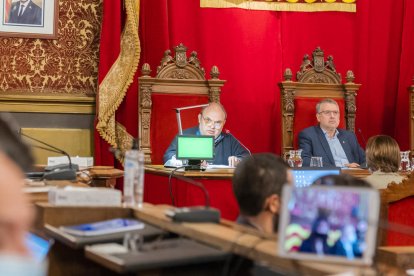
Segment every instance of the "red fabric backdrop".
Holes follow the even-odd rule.
[[[414,1],[377,0],[357,1],[357,13],[325,12],[314,13],[290,12],[256,11],[237,9],[203,9],[199,7],[199,1],[177,0],[141,0],[140,35],[142,46],[141,62],[148,62],[154,70],[159,63],[164,50],[171,49],[181,42],[189,47],[189,51],[196,50],[205,69],[209,71],[212,65],[217,65],[222,73],[219,78],[228,80],[223,89],[221,100],[228,112],[227,127],[237,137],[253,152],[269,151],[278,153],[280,149],[280,92],[276,84],[282,80],[282,73],[287,66],[295,72],[298,70],[305,53],[311,54],[318,45],[325,51],[325,55],[333,55],[337,69],[343,76],[349,68],[355,72],[356,82],[362,84],[357,100],[357,109],[356,127],[361,129],[365,137],[381,133],[395,136],[404,150],[409,148],[408,118],[408,87],[414,74],[414,39],[412,35],[414,31]]]
[[[282,73],[286,67],[291,68],[294,73],[298,70],[304,53],[310,54],[318,45],[325,51],[325,55],[333,55],[337,69],[343,76],[349,68],[356,74],[356,82],[362,84],[357,100],[357,109],[356,127],[361,129],[366,139],[372,135],[383,133],[394,136],[398,141],[402,149],[409,149],[409,113],[408,88],[414,73],[414,0],[373,0],[357,1],[357,13],[333,12],[319,12],[315,13],[259,11],[236,9],[226,9],[200,8],[198,0],[141,0],[140,9],[140,35],[142,51],[140,63],[148,62],[154,70],[158,66],[164,51],[172,48],[181,42],[189,47],[189,51],[196,50],[204,68],[208,73],[212,65],[217,65],[222,73],[220,77],[226,80],[221,99],[228,112],[227,128],[253,152],[269,151],[278,153],[280,149],[280,92],[276,84],[282,80]],[[119,18],[114,18],[113,22],[106,21],[106,16],[115,16],[120,9],[118,1],[105,0],[104,8],[103,36],[101,46],[101,58],[113,57],[112,53],[118,51],[118,41],[105,41],[104,32],[110,27],[120,31]],[[137,135],[137,86],[136,81],[129,90],[126,98],[117,115],[132,135]],[[96,155],[97,163],[104,163],[105,156],[100,151],[98,142]],[[104,74],[105,67],[101,59],[100,75]],[[116,6],[108,10],[108,5]],[[97,161],[102,156],[102,161]]]

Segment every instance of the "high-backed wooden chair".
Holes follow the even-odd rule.
[[[139,79],[139,127],[138,125],[139,148],[144,151],[146,164],[163,164],[163,155],[170,142],[178,132],[176,117],[174,108],[196,105],[205,104],[209,102],[220,102],[221,87],[224,85],[225,81],[218,78],[220,73],[216,65],[212,67],[210,73],[211,79],[205,79],[205,71],[202,67],[196,51],[192,51],[189,57],[187,57],[187,47],[182,44],[175,47],[175,53],[173,57],[170,50],[165,51],[160,64],[157,68],[157,73],[155,77],[150,76],[151,70],[149,64],[145,63],[142,67],[142,75]],[[182,123],[183,129],[197,125],[197,116],[201,109],[190,109],[182,112]]]
[[[414,174],[411,174],[399,184],[391,183],[386,189],[380,190],[381,202],[381,208],[380,217],[382,221],[392,223],[389,225],[390,229],[386,230],[380,227],[379,236],[379,244],[385,246],[414,245],[414,233],[413,229],[414,225]]]
[[[355,125],[356,104],[355,100],[360,84],[354,84],[355,77],[352,71],[348,71],[346,75],[346,83],[342,83],[341,75],[336,71],[333,57],[329,56],[325,59],[323,51],[318,47],[313,52],[311,57],[307,54],[304,55],[302,63],[299,70],[296,75],[296,81],[292,80],[292,72],[290,68],[287,68],[284,73],[284,81],[279,83],[281,93],[282,129],[282,144],[281,153],[284,154],[297,147],[297,136],[302,129],[317,124],[315,106],[322,98],[331,98],[337,101],[339,105],[342,118],[339,127],[354,131]]]

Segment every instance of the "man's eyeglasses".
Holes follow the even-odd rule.
[[[326,110],[328,111],[322,111],[318,113],[320,114],[324,114],[322,115],[328,116],[332,114],[333,116],[337,116],[339,115],[339,111],[330,111]]]
[[[223,123],[223,121],[214,121],[207,117],[204,117],[202,114],[202,118],[205,124],[205,125],[210,126],[214,125],[214,126],[216,129],[221,127]]]

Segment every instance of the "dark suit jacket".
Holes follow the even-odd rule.
[[[313,126],[303,130],[299,134],[299,148],[302,149],[303,166],[309,166],[311,157],[314,156],[321,156],[322,158],[324,167],[331,167],[336,165],[328,143],[322,130],[319,126]],[[361,165],[365,164],[365,153],[358,143],[356,136],[353,132],[341,129],[338,129],[338,138],[343,148],[349,162],[350,163],[357,163]]]
[[[30,1],[24,12],[21,16],[18,16],[19,11],[20,7],[20,1],[12,4],[9,16],[9,19],[7,23],[27,24],[32,25],[42,25],[42,9],[34,3]]]

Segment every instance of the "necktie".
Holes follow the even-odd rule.
[[[23,13],[25,5],[24,7],[24,5],[20,5],[20,9],[18,14],[19,18]]]

